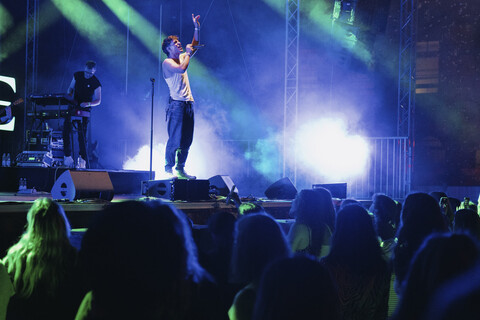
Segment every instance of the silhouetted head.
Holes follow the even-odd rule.
[[[455,212],[454,220],[453,224],[454,230],[457,234],[458,232],[462,233],[468,233],[474,237],[475,239],[480,240],[480,218],[476,212],[470,209],[462,209]]]
[[[396,202],[391,198],[383,194],[375,194],[372,199],[372,203],[370,207],[370,212],[374,215],[375,219],[375,224],[376,230],[379,236],[384,240],[391,239],[395,237],[396,231],[399,223],[400,217],[400,213],[398,210]]]
[[[18,242],[9,249],[6,256],[3,260],[8,272],[13,280],[17,296],[24,297],[30,297],[39,286],[43,295],[54,295],[58,287],[64,278],[65,273],[69,272],[76,259],[76,250],[69,243],[70,225],[61,206],[50,198],[40,198],[35,200],[27,214],[26,230]]]
[[[284,233],[276,221],[268,215],[262,214],[249,214],[238,219],[236,224],[232,257],[232,275],[235,282],[244,284],[258,281],[264,268],[273,261],[279,258],[288,256],[290,252]]]
[[[339,209],[345,208],[343,207],[354,204],[362,206],[361,202],[355,199],[349,198],[342,200]]]
[[[158,201],[143,202],[139,201],[127,201],[113,204],[105,208],[88,229],[82,241],[81,254],[96,300],[108,305],[117,304],[128,301],[130,306],[137,305],[145,305],[149,307],[158,305],[158,301],[164,299],[174,304],[180,289],[187,278],[197,282],[202,276],[204,271],[198,264],[195,245],[185,215],[174,207]]]
[[[437,191],[433,191],[428,194],[433,197],[437,202],[438,203],[440,203],[440,199],[448,196],[447,195],[445,192]]]
[[[208,229],[216,245],[227,245],[231,246],[233,242],[233,236],[235,225],[236,218],[230,213],[224,211],[213,214],[208,220]]]
[[[426,239],[413,258],[411,266],[404,285],[399,306],[397,310],[398,319],[423,319],[423,314],[428,306],[428,302],[433,295],[440,286],[447,281],[461,274],[474,266],[479,256],[477,246],[474,240],[470,237],[464,234],[433,234]]]
[[[454,211],[458,210],[461,204],[461,201],[459,199],[450,197],[448,198],[451,205],[453,211]]]
[[[326,224],[333,232],[335,221],[335,211],[330,191],[324,188],[319,188],[315,189],[305,189],[300,191],[292,203],[290,211],[290,216],[295,217],[296,221],[300,222],[307,225],[316,224],[319,222]]]
[[[331,320],[340,319],[338,297],[332,280],[328,271],[317,261],[305,256],[296,256],[292,258],[283,258],[273,263],[264,271],[258,291],[253,318],[255,320],[296,320],[319,319],[327,319]]]
[[[386,262],[383,260],[381,248],[373,224],[373,217],[362,207],[358,205],[350,205],[343,208],[337,213],[335,231],[333,234],[330,253],[326,258],[327,261],[339,264],[347,268],[356,273],[366,273],[370,274],[386,268]]]
[[[413,256],[426,237],[433,233],[446,232],[447,228],[444,218],[439,205],[435,199],[426,193],[412,193],[407,196],[404,203],[401,215],[401,222],[397,234],[397,243],[394,249],[394,254],[393,259],[396,278],[396,289],[399,290],[406,276]]]
[[[417,248],[422,243],[426,236],[434,232],[443,232],[447,230],[440,207],[436,200],[426,193],[412,193],[406,197],[401,215],[401,223],[398,232],[399,243],[401,243],[405,240],[409,241],[409,245],[413,245]]]
[[[469,319],[473,319],[476,315],[480,314],[480,304],[477,302],[480,301],[480,265],[477,264],[475,267],[455,278],[449,281],[438,289],[436,294],[431,300],[425,319],[430,320],[446,320]]]
[[[27,214],[27,222],[26,235],[31,243],[36,243],[33,245],[46,245],[58,243],[60,241],[67,241],[70,234],[70,225],[66,217],[63,208],[58,203],[51,199],[47,198],[36,199]]]
[[[458,210],[465,209],[469,209],[474,211],[477,212],[477,205],[473,202],[467,197],[466,198],[465,196],[464,201],[461,202],[457,209]]]

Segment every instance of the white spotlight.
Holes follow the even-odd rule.
[[[315,173],[323,178],[327,180],[336,181],[354,178],[366,173],[369,155],[369,149],[367,141],[359,135],[350,135],[344,122],[339,119],[321,119],[303,125],[297,132],[296,137],[296,154],[299,167],[308,172]]]

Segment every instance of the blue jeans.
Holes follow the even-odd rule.
[[[193,102],[189,101],[179,101],[170,99],[169,104],[166,110],[166,115],[168,138],[165,155],[165,171],[170,172],[175,165],[176,170],[183,170],[185,165],[189,150],[193,140],[194,124],[194,119]]]

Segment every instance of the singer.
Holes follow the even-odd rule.
[[[194,124],[194,108],[193,110],[194,99],[191,90],[187,71],[191,58],[195,52],[199,42],[200,25],[199,20],[200,16],[192,14],[192,18],[194,26],[194,34],[192,43],[188,44],[184,53],[180,42],[177,36],[171,35],[164,39],[162,45],[162,49],[168,57],[162,63],[163,76],[168,86],[170,94],[168,106],[166,109],[166,117],[168,137],[165,154],[165,173],[167,178],[190,179],[196,179],[196,177],[186,173],[184,169],[189,150],[193,140]]]

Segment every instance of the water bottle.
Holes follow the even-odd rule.
[[[10,153],[9,152],[6,156],[5,165],[6,167],[10,167],[11,165]]]

